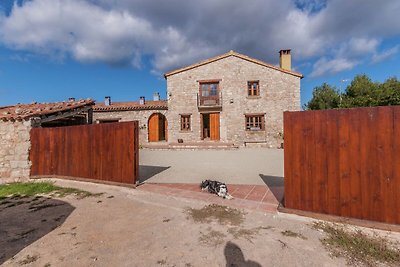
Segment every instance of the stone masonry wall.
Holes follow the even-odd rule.
[[[295,76],[250,62],[234,56],[232,56],[167,77],[168,101],[168,112],[167,116],[168,122],[169,142],[175,142],[179,137],[185,141],[201,141],[200,113],[197,106],[197,94],[199,90],[199,80],[213,80],[220,79],[219,86],[222,93],[222,110],[220,114],[220,138],[222,142],[232,142],[237,145],[243,145],[247,141],[257,141],[269,147],[279,147],[282,141],[283,129],[283,111],[300,111],[300,78]],[[250,113],[265,113],[265,131],[245,131],[245,115]],[[259,80],[260,92],[260,97],[247,97],[247,81]],[[191,114],[191,132],[180,132],[180,114]]]
[[[0,183],[15,181],[23,181],[28,179],[30,174],[30,168],[31,164],[29,160],[30,138],[31,121],[18,121],[12,122],[8,121],[6,122],[0,121]]]
[[[139,120],[139,144],[144,144],[148,142],[148,120],[151,115],[155,113],[160,113],[166,116],[167,110],[134,110],[130,111],[115,111],[99,112],[93,111],[93,120],[96,124],[98,120],[105,119],[119,119],[120,122]]]

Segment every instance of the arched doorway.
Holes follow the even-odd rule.
[[[167,131],[168,125],[166,117],[162,114],[160,113],[154,113],[149,117],[148,124],[148,141],[150,142],[167,141],[168,139],[168,133]]]

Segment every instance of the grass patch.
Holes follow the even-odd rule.
[[[227,230],[229,234],[231,234],[232,235],[234,239],[244,238],[245,239],[251,243],[253,243],[252,240],[255,236],[259,234],[260,230],[266,230],[274,228],[272,226],[268,226],[266,227],[259,227],[248,229],[244,229],[237,227],[230,228]]]
[[[190,218],[191,218],[196,222],[205,223],[209,223],[213,220],[217,220],[220,224],[225,225],[225,224],[238,225],[242,224],[244,220],[244,212],[240,211],[240,210],[220,205],[215,204],[211,204],[199,209],[187,208],[186,211]]]
[[[381,237],[375,234],[371,235],[366,234],[359,230],[355,231],[351,231],[337,225],[320,222],[316,222],[313,226],[314,229],[318,229],[323,231],[328,235],[324,238],[320,240],[328,250],[331,251],[334,256],[339,257],[345,257],[347,261],[350,265],[363,264],[367,266],[375,266],[379,263],[383,263],[398,266],[400,265],[400,250],[396,244],[383,237]]]
[[[209,228],[208,231],[210,232],[206,233],[207,234],[200,232],[201,236],[199,237],[199,241],[204,244],[211,246],[217,246],[222,244],[225,243],[224,237],[225,239],[226,235],[218,231],[213,230]]]
[[[64,197],[68,195],[73,195],[77,196],[78,199],[81,199],[89,197],[97,197],[102,195],[105,193],[93,193],[86,191],[74,188],[68,188],[58,187],[60,188],[53,193],[54,194],[59,197]]]
[[[96,193],[96,194],[86,191],[73,188],[69,188],[61,187],[54,185],[54,183],[46,182],[29,182],[25,183],[13,183],[2,185],[0,185],[0,200],[9,197],[18,199],[29,196],[43,195],[47,195],[51,194],[52,196],[63,197],[67,195],[75,195],[79,199],[90,197],[94,197],[102,195],[104,193]]]
[[[32,256],[28,255],[25,257],[26,258],[20,261],[19,262],[20,265],[24,265],[32,263],[38,260],[39,256],[36,255]]]
[[[252,243],[252,239],[258,234],[260,230],[259,228],[247,229],[230,228],[229,230],[228,228],[228,233],[230,233],[234,238],[235,239],[243,238],[247,240]]]
[[[307,238],[303,235],[299,233],[294,232],[290,230],[284,230],[286,231],[282,231],[281,234],[285,236],[297,238],[302,238],[300,239],[306,240]]]

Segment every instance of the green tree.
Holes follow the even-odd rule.
[[[383,83],[379,85],[379,104],[380,106],[393,105],[400,105],[400,82],[397,78],[393,77],[388,79]]]
[[[382,83],[372,81],[366,74],[355,76],[350,84],[342,94],[336,88],[325,83],[320,86],[315,87],[313,91],[313,98],[305,105],[305,109],[311,110],[339,108],[365,107],[376,106],[400,105],[400,81],[395,77],[390,78]]]
[[[313,96],[311,100],[306,104],[305,105],[305,109],[310,110],[314,110],[329,109],[338,108],[340,104],[340,99],[341,97],[339,91],[334,87],[333,87],[326,83],[325,83],[320,86],[315,87],[313,90]]]
[[[364,74],[362,75],[358,75],[353,79],[351,83],[346,89],[342,97],[341,107],[349,108],[352,107],[362,107],[375,106],[379,105],[380,92],[379,91],[379,84],[372,82],[370,78]]]

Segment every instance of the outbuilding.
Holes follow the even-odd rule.
[[[31,164],[29,159],[30,139],[30,131],[32,127],[58,127],[74,125],[88,124],[92,124],[92,105],[94,105],[94,101],[90,99],[82,100],[69,99],[69,101],[62,102],[46,103],[19,104],[11,106],[6,106],[0,107],[0,183],[23,180],[29,177]]]

